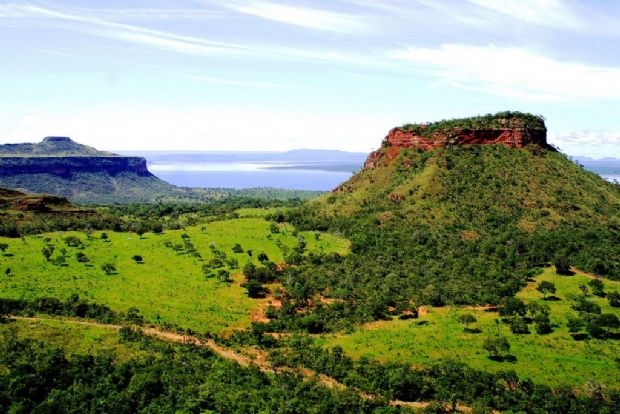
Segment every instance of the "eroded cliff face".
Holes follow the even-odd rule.
[[[429,151],[442,147],[474,145],[490,145],[497,144],[512,148],[521,148],[531,144],[548,147],[546,139],[546,128],[529,128],[522,124],[512,120],[505,122],[505,127],[489,129],[474,129],[454,128],[425,133],[425,125],[416,126],[417,131],[411,130],[401,127],[392,129],[384,139],[380,149],[371,153],[365,163],[364,169],[375,168],[381,162],[388,162],[396,158],[402,148],[414,148],[423,151]]]
[[[139,157],[82,157],[0,157],[0,176],[11,176],[21,174],[38,174],[45,173],[65,178],[70,178],[77,173],[103,173],[112,176],[116,176],[122,173],[131,173],[143,177],[153,176],[147,169],[146,159]]]

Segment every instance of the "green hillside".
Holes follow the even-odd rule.
[[[328,230],[341,233],[352,241],[352,254],[340,262],[322,263],[319,268],[297,268],[288,279],[293,284],[303,284],[312,295],[330,298],[331,305],[319,309],[321,330],[332,323],[332,318],[362,322],[386,317],[392,312],[398,313],[421,304],[476,304],[499,303],[502,298],[515,295],[541,267],[563,262],[610,279],[620,279],[620,187],[586,171],[555,150],[534,145],[519,149],[496,145],[447,146],[424,152],[416,148],[400,148],[395,157],[383,156],[394,148],[382,148],[375,168],[366,168],[341,185],[339,189],[284,215],[300,228]]]

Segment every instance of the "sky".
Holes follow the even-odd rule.
[[[613,0],[406,0],[331,0],[297,1],[248,0],[106,1],[50,0],[0,1],[0,143],[38,142],[49,135],[69,136],[76,141],[103,150],[286,150],[302,148],[329,149],[368,152],[377,148],[389,130],[399,125],[514,110],[544,115],[548,130],[548,141],[569,155],[620,158],[620,2]]]

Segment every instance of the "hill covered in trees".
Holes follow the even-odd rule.
[[[484,122],[477,122],[478,118],[446,121],[432,124],[432,135],[419,134],[418,127],[397,128],[389,133],[379,150],[369,156],[364,169],[331,193],[275,218],[290,221],[304,229],[318,229],[339,232],[352,241],[352,254],[341,260],[297,267],[288,278],[286,288],[302,292],[307,297],[327,297],[330,304],[320,306],[315,324],[323,329],[337,319],[363,321],[384,318],[392,311],[399,313],[422,304],[495,304],[515,294],[541,267],[559,263],[569,264],[610,279],[620,279],[620,187],[586,171],[546,143],[543,118],[521,113],[501,113],[484,117]],[[396,131],[400,139],[393,140]]]

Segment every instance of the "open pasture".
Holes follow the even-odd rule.
[[[348,241],[329,234],[317,235],[313,232],[295,232],[292,226],[284,224],[278,225],[276,230],[262,218],[239,218],[198,224],[181,230],[169,230],[162,234],[147,233],[141,236],[134,233],[96,232],[89,235],[81,232],[50,233],[18,239],[0,239],[0,243],[8,244],[5,254],[0,256],[0,289],[2,297],[17,298],[57,297],[64,300],[74,294],[89,301],[107,305],[118,312],[124,312],[133,307],[138,309],[149,323],[170,323],[199,332],[220,332],[248,326],[250,311],[258,306],[258,300],[249,299],[241,285],[241,269],[248,262],[258,263],[259,253],[265,253],[271,261],[278,263],[283,261],[285,253],[296,245],[300,236],[305,238],[308,252],[338,252],[344,254],[348,251]],[[232,282],[225,282],[216,276],[220,270],[229,272]],[[67,245],[66,238],[78,238],[81,244],[74,246]],[[105,263],[113,264],[115,269],[107,273],[102,268]],[[43,253],[44,249],[53,249],[48,261]],[[85,255],[88,261],[78,261],[79,254]],[[205,272],[203,265],[209,265],[213,270]],[[218,257],[221,263],[212,263]]]
[[[418,319],[382,321],[369,324],[350,334],[328,335],[318,339],[319,343],[331,346],[339,345],[351,356],[358,358],[363,356],[383,361],[404,362],[419,366],[427,365],[438,359],[451,359],[463,362],[475,368],[496,372],[502,370],[515,370],[520,377],[554,386],[565,385],[580,387],[589,382],[595,382],[614,387],[620,387],[620,342],[612,339],[602,340],[596,339],[576,340],[571,337],[566,326],[567,315],[577,313],[571,309],[569,297],[580,293],[579,285],[592,280],[588,275],[559,276],[551,269],[547,269],[517,295],[526,302],[535,301],[549,306],[553,332],[545,335],[538,334],[531,323],[529,334],[512,334],[508,325],[502,323],[497,312],[481,308],[431,307],[423,308]],[[509,353],[516,360],[499,362],[490,359],[483,347],[483,341],[487,338],[498,334],[506,337],[511,345]],[[555,296],[561,300],[543,300],[540,292],[536,291],[536,285],[544,279],[553,282],[557,289]],[[589,299],[599,305],[604,313],[614,313],[620,317],[620,309],[610,307],[607,300],[590,294]],[[457,319],[463,313],[472,313],[478,321],[470,325],[471,330],[479,329],[479,333],[465,332],[464,325]],[[620,283],[604,280],[606,291],[620,291]]]

